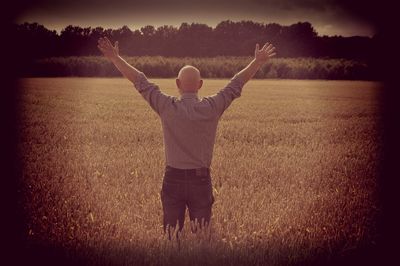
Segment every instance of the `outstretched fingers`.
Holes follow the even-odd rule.
[[[104,41],[101,37],[100,39],[99,37],[98,44],[99,49],[100,47],[104,49],[105,47]]]
[[[104,38],[102,37],[100,37],[98,41],[98,43],[104,45],[106,42]]]
[[[268,45],[264,51],[267,55],[268,57],[272,57],[277,54],[275,52],[275,47],[270,44],[271,45]]]
[[[270,48],[265,51],[269,54],[275,51],[275,47],[271,46]]]
[[[266,43],[265,44],[262,48],[261,51],[265,51],[271,44],[269,44],[268,42]]]
[[[104,48],[107,48],[112,47],[111,43],[108,39],[107,37],[101,37],[100,39],[99,37],[98,44]]]
[[[106,37],[104,37],[105,41],[108,45],[112,47],[113,46],[110,40]]]
[[[105,46],[103,45],[105,44],[98,44],[98,48],[103,52],[107,51],[107,47]]]
[[[105,45],[103,40],[101,39],[98,40],[98,45],[104,47]]]

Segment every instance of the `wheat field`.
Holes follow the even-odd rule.
[[[241,97],[234,101],[221,118],[218,129],[211,172],[215,200],[210,231],[203,234],[190,234],[187,214],[183,233],[179,241],[168,241],[163,234],[160,194],[164,165],[164,155],[161,124],[157,116],[128,81],[121,78],[26,78],[19,80],[19,120],[20,191],[19,204],[23,210],[26,241],[31,246],[57,247],[68,258],[87,264],[130,265],[287,265],[328,263],[332,257],[339,257],[366,246],[373,246],[377,238],[376,219],[380,212],[377,178],[382,139],[382,129],[380,123],[380,93],[383,87],[379,82],[359,81],[291,80],[253,80],[245,85]],[[206,79],[199,96],[216,93],[228,80]],[[152,79],[167,94],[178,95],[173,79]]]

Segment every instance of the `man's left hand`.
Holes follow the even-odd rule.
[[[111,60],[119,56],[119,52],[118,41],[116,41],[114,47],[112,44],[110,40],[106,37],[100,37],[98,41],[98,47],[103,54],[109,59]]]

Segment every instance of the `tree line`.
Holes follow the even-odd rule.
[[[17,50],[23,58],[35,59],[53,57],[78,56],[92,56],[101,55],[97,47],[97,41],[99,37],[106,36],[113,41],[119,41],[120,53],[127,56],[156,56],[179,57],[204,57],[227,56],[249,56],[253,54],[255,43],[272,42],[277,47],[278,57],[285,57],[343,58],[369,61],[374,59],[376,47],[379,40],[379,35],[369,37],[355,36],[351,37],[333,36],[319,36],[310,22],[300,22],[287,26],[283,26],[276,23],[263,24],[250,21],[235,22],[227,20],[221,22],[213,28],[205,24],[195,23],[183,23],[178,27],[165,25],[156,28],[150,25],[132,30],[127,26],[116,29],[105,29],[101,27],[83,27],[70,25],[66,27],[59,33],[54,30],[50,30],[38,23],[32,23],[14,24],[12,29]]]
[[[355,60],[343,59],[299,58],[272,58],[255,74],[255,78],[296,79],[335,79],[358,80],[377,80],[376,72],[372,71],[366,64]],[[203,78],[231,78],[235,74],[242,69],[251,61],[252,57],[248,56],[241,57],[237,56],[195,57],[185,57],[141,56],[125,57],[127,61],[145,73],[147,77],[168,78],[172,78],[176,76],[180,69],[186,64],[194,65],[199,69]],[[109,60],[101,56],[71,56],[69,57],[54,57],[39,59],[35,60],[34,64],[23,72],[21,76],[30,77],[58,77],[63,76],[86,77],[120,77],[121,74]]]

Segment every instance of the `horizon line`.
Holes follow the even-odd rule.
[[[323,36],[332,37],[341,37],[345,38],[354,37],[362,37],[373,38],[377,33],[372,36],[366,35],[356,35],[346,36],[334,34],[335,35],[320,35],[317,30],[311,22],[307,21],[299,21],[295,23],[287,24],[283,24],[275,22],[260,22],[252,20],[237,20],[225,19],[227,20],[222,20],[213,26],[203,22],[186,22],[184,21],[179,24],[148,24],[144,24],[137,28],[132,27],[127,24],[115,27],[111,26],[108,27],[99,25],[97,26],[87,25],[69,24],[61,28],[57,27],[51,27],[47,25],[40,23],[36,21],[30,22],[29,21],[19,22],[14,21],[14,23],[18,25],[22,25],[26,23],[31,24],[36,23],[43,26],[47,29],[51,31],[55,31],[59,35],[63,30],[69,26],[74,26],[84,28],[90,28],[94,29],[95,28],[100,27],[106,30],[108,29],[115,30],[123,28],[125,26],[129,28],[132,31],[138,30],[141,31],[141,28],[148,26],[152,26],[156,29],[165,26],[170,26],[179,29],[180,26],[185,23],[189,25],[198,24],[205,25],[214,29],[222,22],[229,21],[234,23],[245,22],[252,22],[256,24],[267,25],[272,24],[276,24],[280,26],[285,27],[291,26],[300,23],[309,23],[317,34],[318,37],[325,37]]]

